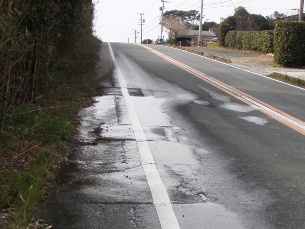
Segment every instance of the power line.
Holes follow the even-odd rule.
[[[157,16],[157,17],[153,19],[150,23],[146,25],[143,29],[143,30],[147,29],[145,30],[149,29],[150,26],[155,26],[155,23],[153,23],[155,20],[160,18],[160,16]],[[160,24],[156,22],[158,25]]]
[[[201,2],[200,0],[199,2],[197,2],[181,10],[183,10],[183,11],[191,8],[196,5],[197,5],[199,6],[195,8],[201,7],[200,6]]]
[[[173,8],[175,9],[179,7],[189,1],[190,0],[186,0],[186,1],[175,7]]]
[[[255,0],[241,0],[243,1],[239,1],[231,4],[232,3],[228,4],[212,6],[213,5],[212,2],[209,8],[209,6],[205,5],[206,6],[205,9],[221,8],[226,7],[230,7],[238,5],[245,3],[251,2]]]
[[[157,29],[155,28],[159,27],[159,25],[156,25],[156,26],[148,31],[147,30],[144,34],[143,32],[143,36],[148,36],[152,30]]]
[[[235,2],[232,1],[234,0],[222,0],[224,1],[212,2],[208,3],[204,3],[205,9],[209,9],[221,7],[235,6],[236,5],[251,2],[255,0],[242,0]],[[186,10],[192,7],[197,8],[195,9],[200,9],[200,5],[201,1],[198,1],[191,5],[187,6],[180,10]],[[188,1],[185,1],[179,5],[174,7],[174,9],[176,9],[182,5],[183,5],[190,0],[186,0]]]
[[[172,7],[173,10],[178,10],[176,9],[182,6],[182,5],[186,5],[187,2],[189,2],[189,0],[187,0],[183,2],[176,6]],[[189,3],[193,5],[189,6],[187,6],[186,9],[187,9],[193,6],[194,5],[198,4],[199,3],[200,3],[200,1],[195,3],[193,3],[195,4]],[[179,3],[177,2],[168,2],[169,4],[174,3]],[[183,8],[182,10],[184,10]]]
[[[234,1],[232,0],[226,0],[224,1],[216,2],[206,3],[205,6],[210,5],[216,5],[226,3]]]
[[[154,26],[156,27],[151,28],[151,29],[144,32],[143,33],[143,37],[148,35],[149,34],[153,31],[157,31],[155,30],[160,26],[158,25]]]
[[[147,5],[149,5],[144,11],[146,15],[150,13],[148,12],[151,12],[151,9],[155,7],[157,5],[157,1],[156,3],[155,1],[153,5],[149,4]]]

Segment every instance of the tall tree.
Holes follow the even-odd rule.
[[[169,39],[175,39],[178,34],[182,34],[191,28],[183,21],[182,21],[180,17],[173,15],[169,15],[164,18],[163,17],[162,24],[163,26],[168,29],[169,37]]]
[[[202,26],[202,31],[208,31],[212,28],[218,25],[217,24],[217,23],[213,21],[209,22],[208,23],[207,21],[203,23]],[[199,25],[193,28],[196,30],[199,30]]]
[[[169,11],[166,11],[163,16],[165,17],[162,19],[165,19],[169,17],[175,17],[180,18],[181,22],[185,23],[185,24],[191,28],[192,28],[198,25],[199,23],[200,16],[199,11],[194,10],[186,11],[173,10]]]
[[[189,30],[189,29],[193,29],[197,26],[198,26],[200,16],[198,11],[195,10],[185,11],[171,10],[173,11],[168,11],[163,14],[163,19],[161,22],[163,26],[169,30],[169,37],[170,39],[174,38],[178,35],[176,34],[181,34]]]
[[[274,13],[270,16],[269,17],[267,16],[266,18],[268,22],[270,29],[272,29],[273,30],[275,26],[275,23],[280,20],[288,20],[295,21],[297,20],[297,16],[295,15],[289,16],[283,13],[279,13],[278,11],[274,11]]]
[[[270,29],[270,27],[267,19],[261,15],[254,14],[250,14],[244,7],[240,6],[235,9],[235,12],[233,16],[235,19],[236,24],[236,28],[234,28],[238,30],[249,31],[253,31],[266,30]]]

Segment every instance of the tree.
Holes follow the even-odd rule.
[[[225,44],[225,37],[227,33],[231,30],[250,31],[255,31],[268,30],[272,29],[272,25],[270,23],[267,19],[261,15],[255,14],[250,14],[244,7],[240,6],[236,8],[235,9],[234,15],[227,18],[218,26],[218,40],[220,45],[224,46]]]
[[[164,16],[163,20],[167,18],[168,16],[172,17],[176,17],[180,18],[181,22],[185,23],[185,24],[191,28],[193,28],[199,24],[199,22],[200,16],[199,11],[194,10],[186,11],[172,10],[164,13],[163,18]]]
[[[218,26],[218,41],[221,46],[225,46],[225,38],[227,33],[231,30],[235,30],[236,26],[236,21],[234,16],[231,16],[227,18]]]
[[[279,13],[278,11],[275,11],[271,16],[267,17],[266,18],[268,22],[270,29],[272,29],[273,30],[275,26],[276,22],[283,20],[293,21],[297,21],[298,19],[298,15],[293,15],[289,16],[283,13]]]
[[[267,18],[264,17],[264,16],[256,14],[251,14],[251,18],[252,28],[253,31],[270,30],[272,30],[272,25],[271,27],[268,21]]]
[[[237,30],[247,30],[249,29],[250,19],[250,15],[246,9],[244,7],[240,6],[236,8],[235,7],[235,12],[233,16],[235,20],[236,24],[236,26],[235,26]]]
[[[212,28],[218,25],[217,24],[217,23],[213,21],[211,22],[209,22],[205,21],[202,25],[202,31],[208,31]],[[199,25],[193,28],[196,30],[199,30]]]
[[[275,11],[273,15],[273,18],[276,20],[283,20],[287,18],[288,16],[283,13],[279,13],[278,11]]]
[[[269,25],[268,20],[264,17],[261,15],[254,14],[250,14],[244,7],[240,6],[235,9],[235,12],[233,16],[235,18],[236,24],[236,28],[237,30],[246,31],[254,31],[267,30],[271,28]]]
[[[190,28],[186,23],[182,21],[180,17],[173,15],[169,15],[165,18],[163,18],[162,23],[163,26],[168,29],[169,35],[169,39],[173,39],[176,38],[177,34],[181,34],[190,29]]]
[[[239,18],[247,18],[251,15],[249,13],[244,7],[240,6],[236,8],[235,7],[234,13],[235,11],[234,16],[236,19]]]
[[[198,25],[200,15],[199,15],[198,11],[195,10],[185,11],[171,10],[173,11],[168,11],[164,13],[163,18],[161,21],[162,25],[169,30],[169,39],[171,39],[176,38],[177,34],[181,34],[188,31],[189,30],[194,28]]]

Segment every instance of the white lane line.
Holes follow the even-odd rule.
[[[118,72],[118,76],[119,82],[126,105],[131,123],[135,134],[136,143],[138,148],[141,155],[142,165],[144,171],[150,188],[154,204],[158,215],[161,226],[164,229],[180,229],[178,222],[173,210],[168,194],[157,169],[150,149],[147,140],[140,122],[127,89],[126,84],[115,57],[110,43],[108,43],[110,51],[115,68]]]

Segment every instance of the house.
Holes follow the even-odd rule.
[[[188,46],[197,45],[198,43],[199,30],[188,30],[182,34],[178,34],[175,39],[177,47],[178,46]],[[213,38],[217,38],[215,32],[211,31],[201,31],[201,39],[202,43],[211,41]]]

